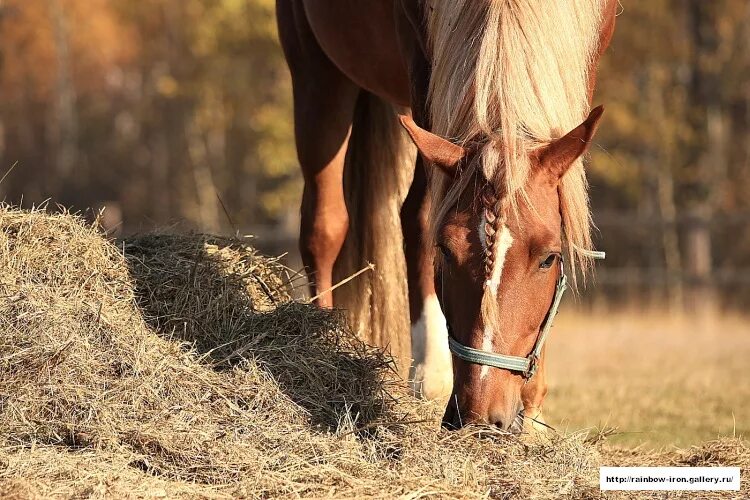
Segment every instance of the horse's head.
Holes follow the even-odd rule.
[[[523,194],[512,200],[500,183],[487,181],[481,168],[467,168],[475,159],[480,148],[461,147],[418,127],[408,118],[401,119],[426,162],[435,166],[450,179],[450,189],[457,193],[456,202],[445,209],[434,223],[436,291],[456,346],[520,358],[527,358],[533,351],[552,304],[562,271],[562,222],[559,190],[560,180],[574,162],[586,152],[603,110],[597,107],[582,124],[562,137],[529,153],[530,169]],[[471,362],[454,352],[454,389],[444,417],[445,426],[459,427],[468,423],[491,423],[508,430],[522,408],[521,390],[530,373]]]

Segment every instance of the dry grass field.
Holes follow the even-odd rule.
[[[288,298],[289,275],[277,261],[262,256],[244,240],[196,234],[153,234],[113,242],[75,216],[14,210],[0,205],[0,416],[0,498],[26,499],[75,498],[403,498],[599,499],[599,465],[750,465],[750,448],[745,440],[728,438],[701,442],[723,428],[727,408],[742,411],[712,386],[723,386],[741,367],[739,332],[730,346],[708,337],[687,350],[675,350],[684,334],[653,336],[637,350],[628,348],[638,338],[628,333],[586,322],[599,336],[587,338],[571,314],[556,329],[552,395],[549,406],[572,430],[602,421],[626,429],[649,430],[652,444],[682,441],[699,446],[655,451],[610,446],[600,433],[557,432],[541,437],[508,435],[494,428],[474,427],[451,433],[439,427],[440,406],[413,398],[404,384],[393,379],[390,358],[356,340],[339,313]],[[667,349],[676,354],[664,380],[655,375]],[[640,373],[635,378],[613,365],[636,352],[626,366]],[[679,359],[712,378],[689,374]],[[606,495],[610,498],[653,498],[646,495]],[[597,382],[581,382],[592,373]],[[719,493],[702,498],[727,498]]]
[[[584,315],[565,308],[559,315],[549,343],[550,391],[546,404],[547,422],[559,429],[576,430],[584,428],[616,427],[619,434],[610,437],[610,442],[628,446],[643,445],[647,448],[694,445],[722,436],[750,436],[750,318],[718,316],[703,319],[633,311],[626,313]]]

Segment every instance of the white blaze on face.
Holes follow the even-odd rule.
[[[488,280],[488,287],[491,293],[496,297],[503,269],[506,255],[512,245],[514,240],[508,227],[503,225],[498,236],[497,237],[498,239],[495,245],[495,253],[494,266],[492,270],[490,278]]]
[[[495,247],[495,256],[494,265],[490,277],[487,282],[487,287],[493,298],[496,299],[506,256],[508,251],[512,245],[514,240],[508,227],[503,225],[500,231]],[[491,325],[485,325],[482,349],[486,351],[493,351],[494,344],[493,340],[498,333],[494,331]],[[489,371],[490,366],[483,366],[480,373],[480,379],[483,379]],[[480,224],[480,235],[484,233],[484,225]]]

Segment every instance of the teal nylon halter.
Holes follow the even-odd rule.
[[[448,339],[450,351],[457,357],[468,362],[512,371],[521,372],[526,379],[530,379],[537,371],[539,358],[546,339],[548,335],[557,312],[564,293],[567,288],[567,278],[564,272],[563,263],[561,258],[560,263],[560,275],[557,281],[555,294],[552,303],[543,323],[536,341],[530,354],[524,357],[501,354],[472,348],[465,346],[449,335]]]

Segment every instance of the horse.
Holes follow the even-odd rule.
[[[541,410],[546,391],[544,342],[566,284],[563,259],[572,273],[573,286],[587,277],[593,256],[587,186],[583,162],[604,109],[590,109],[599,61],[614,32],[618,0],[570,0],[550,2],[524,0],[276,0],[279,35],[292,78],[296,147],[304,181],[301,209],[300,250],[318,306],[349,309],[353,324],[367,342],[390,349],[402,374],[410,373],[415,389],[428,399],[449,396],[442,424],[450,429],[481,422],[507,430],[517,426],[520,418],[542,423]],[[366,278],[353,279],[333,292],[335,282],[370,263],[376,265]]]

